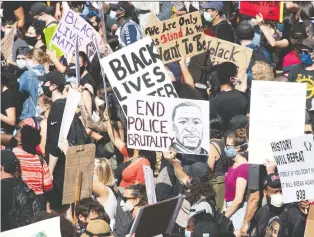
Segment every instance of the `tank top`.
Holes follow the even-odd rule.
[[[225,154],[224,149],[225,144],[222,141],[218,140],[211,140],[210,142],[215,148],[220,155],[220,159],[219,160],[215,162],[214,171],[214,177],[221,176],[225,176],[225,175],[228,170],[228,163],[226,159],[228,159]],[[219,151],[220,148],[220,153]],[[219,150],[218,148],[219,146]]]
[[[115,195],[111,188],[106,186],[107,187],[109,191],[109,195],[107,200],[104,202],[103,203],[100,199],[99,201],[101,205],[103,205],[104,208],[106,213],[107,213],[110,219],[110,226],[112,230],[114,229],[115,221],[116,212],[117,204],[117,200]]]

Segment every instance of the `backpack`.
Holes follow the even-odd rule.
[[[15,184],[13,189],[12,208],[8,214],[8,218],[11,228],[16,228],[27,225],[31,223],[31,219],[41,211],[41,206],[39,201],[35,193],[20,179],[16,179],[14,180]]]
[[[139,34],[141,39],[145,37],[144,36],[140,27],[134,22],[130,20],[125,21],[122,25],[121,25],[120,36],[121,41],[126,45],[127,45],[126,43],[126,39],[125,30],[127,26],[128,28],[128,26],[133,24],[136,28]]]

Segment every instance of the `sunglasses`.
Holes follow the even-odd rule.
[[[129,200],[135,199],[135,197],[126,197],[122,196],[122,199],[125,203]]]

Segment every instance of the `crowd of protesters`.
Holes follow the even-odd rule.
[[[313,200],[304,200],[298,203],[284,204],[281,184],[275,161],[265,160],[264,165],[249,164],[248,155],[250,144],[249,136],[251,85],[253,80],[307,83],[306,120],[304,124],[304,132],[312,135],[314,122],[313,104],[314,66],[314,2],[285,2],[282,22],[264,20],[262,13],[252,17],[239,14],[239,2],[184,2],[180,1],[142,2],[105,2],[103,12],[97,2],[64,2],[4,1],[1,6],[3,14],[1,26],[1,38],[5,37],[12,27],[17,27],[11,54],[8,58],[1,56],[1,231],[6,231],[60,215],[60,231],[63,237],[86,236],[106,236],[123,237],[127,235],[140,208],[148,204],[143,166],[150,166],[154,173],[157,202],[163,201],[183,193],[186,197],[184,202],[188,215],[186,222],[177,221],[170,236],[187,236],[200,237],[207,233],[212,237],[217,236],[296,237],[303,236],[309,207]],[[74,58],[68,59],[60,49],[51,44],[51,40],[66,7],[83,17],[102,37],[104,28],[110,48],[115,52],[145,37],[144,30],[148,14],[153,13],[162,21],[200,10],[205,34],[253,49],[253,55],[240,90],[235,88],[239,83],[237,66],[230,62],[216,64],[207,60],[208,52],[165,65],[179,98],[198,100],[209,100],[210,106],[210,155],[176,154],[173,149],[168,152],[158,152],[128,148],[126,143],[127,129],[125,116],[107,77],[105,88],[100,63],[96,54],[91,61],[83,51],[79,51],[80,85],[77,84]],[[90,144],[96,144],[95,162],[91,197],[81,199],[76,205],[62,205],[66,156],[66,149],[70,146]],[[80,102],[72,123],[77,130],[62,141],[63,150],[58,147],[60,129],[69,87],[81,93]],[[217,217],[222,217],[228,224],[217,223]],[[104,57],[106,48],[102,43],[99,48]],[[105,28],[101,24],[101,13],[104,12]],[[159,221],[155,218],[150,225]]]

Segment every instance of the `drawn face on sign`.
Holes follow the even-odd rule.
[[[175,132],[176,139],[176,143],[180,146],[182,146],[186,149],[192,151],[200,148],[202,142],[203,136],[203,127],[202,114],[201,110],[197,105],[190,103],[183,103],[176,106],[173,112],[173,128]],[[177,149],[179,148],[174,147]]]
[[[274,222],[271,222],[269,226],[267,226],[266,230],[265,237],[277,237],[279,232],[280,226],[280,224],[276,221],[272,221]]]

